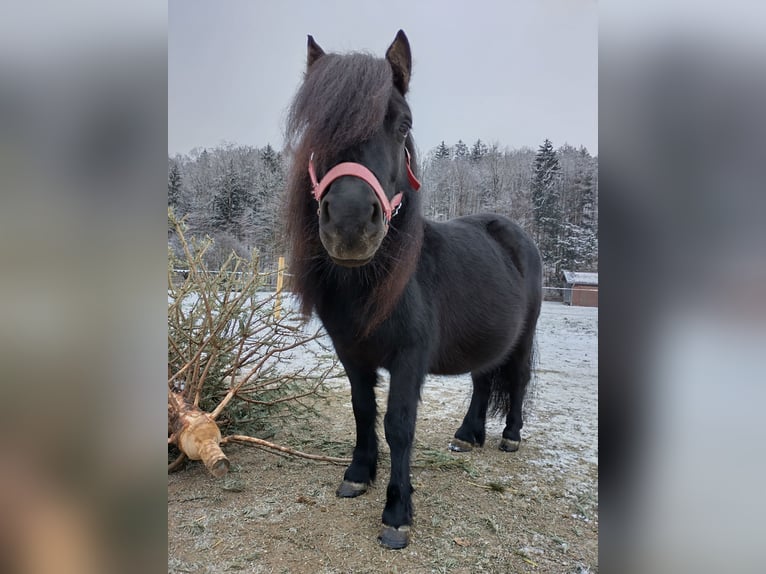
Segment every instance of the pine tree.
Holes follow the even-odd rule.
[[[471,151],[470,156],[471,161],[475,162],[479,162],[483,157],[487,155],[488,151],[488,147],[479,139],[477,140],[472,147]]]
[[[568,168],[562,170],[562,195],[561,200],[563,224],[561,234],[561,269],[594,270],[598,256],[594,174],[596,169],[594,160],[583,146],[578,150],[566,145],[556,150],[563,168],[565,160]]]
[[[469,155],[469,151],[467,146],[461,139],[455,146],[455,159],[461,158],[465,158]]]
[[[172,160],[168,176],[168,205],[174,207],[178,206],[181,196],[182,178],[178,164]]]
[[[261,251],[262,259],[266,265],[276,264],[276,258],[278,254],[273,251],[281,247],[283,236],[283,229],[279,222],[280,201],[285,183],[285,170],[280,153],[274,151],[271,145],[267,144],[260,152],[261,165],[258,170],[258,177],[255,187],[256,192],[253,217],[255,221],[253,226],[254,232],[253,239]]]
[[[534,234],[543,259],[545,276],[547,284],[554,284],[560,282],[561,262],[560,258],[561,244],[562,218],[560,203],[560,167],[557,155],[550,140],[546,139],[539,148],[535,157],[531,187],[532,193],[532,205],[534,216]]]
[[[581,244],[580,263],[583,268],[593,269],[594,264],[598,259],[598,243],[597,239],[598,229],[598,223],[596,215],[595,188],[593,179],[593,171],[587,170],[578,177],[577,186],[580,196],[580,203],[579,210],[580,214]]]
[[[230,159],[226,170],[220,178],[216,187],[213,203],[213,226],[218,229],[226,229],[235,235],[240,235],[239,220],[245,209],[245,191],[240,183],[239,176],[234,166],[233,160]]]
[[[451,152],[450,148],[446,145],[443,139],[440,145],[436,149],[434,157],[437,160],[447,160],[451,159]]]
[[[273,174],[277,174],[281,169],[281,154],[275,151],[269,143],[262,151],[261,149],[261,157],[267,170]]]
[[[593,175],[589,170],[585,170],[579,173],[575,181],[575,188],[578,194],[579,199],[578,214],[579,224],[583,227],[591,230],[595,229],[595,208],[593,179]]]

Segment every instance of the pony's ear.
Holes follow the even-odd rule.
[[[312,36],[308,35],[307,63],[307,69],[311,67],[319,58],[325,55],[324,50],[317,44]]]
[[[395,39],[386,52],[386,58],[392,67],[393,73],[394,84],[403,96],[407,93],[411,72],[411,53],[408,40],[403,30],[399,30]]]

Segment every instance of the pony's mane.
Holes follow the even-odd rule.
[[[311,152],[318,171],[326,171],[342,152],[367,140],[383,125],[394,87],[391,65],[385,60],[361,53],[341,54],[327,54],[318,59],[308,71],[288,111],[286,129],[286,151],[291,160],[287,183],[286,230],[290,252],[291,287],[300,299],[302,312],[308,316],[314,308],[321,289],[319,284],[332,272],[358,274],[357,279],[374,286],[371,298],[363,310],[365,317],[365,331],[359,334],[366,336],[390,314],[416,267],[423,236],[419,194],[410,196],[395,220],[374,261],[363,268],[337,271],[326,256],[319,235],[316,203],[310,193],[311,185],[307,170]],[[416,170],[417,163],[413,141],[408,137],[406,145],[412,156],[412,167]]]

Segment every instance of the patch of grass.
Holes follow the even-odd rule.
[[[594,514],[593,509],[597,506],[592,496],[585,494],[579,494],[574,502],[573,500],[573,504],[577,511],[586,519],[591,519],[593,514]]]
[[[476,472],[468,458],[456,456],[444,451],[433,449],[417,449],[413,458],[412,466],[416,468],[423,468],[443,470],[448,470],[457,469],[462,470],[469,474]]]
[[[490,482],[486,484],[488,486],[490,490],[497,492],[503,492],[507,489],[506,485],[503,484],[498,482]]]
[[[468,480],[468,484],[487,490],[495,492],[503,493],[507,491],[515,495],[525,496],[519,491],[508,486],[504,483],[492,481],[488,482],[485,484],[481,484],[469,481]]]
[[[555,535],[549,535],[550,539],[554,542],[560,545],[567,544],[567,542],[563,539]]]
[[[197,536],[202,534],[205,530],[205,526],[197,520],[189,523],[184,526],[184,530],[193,536]]]
[[[436,568],[435,572],[447,574],[458,565],[458,561],[453,558],[446,558],[435,561],[434,566]]]
[[[227,478],[221,486],[221,490],[229,492],[241,492],[245,490],[245,484],[242,480],[234,478]]]
[[[179,564],[179,560],[175,558],[168,558],[168,574],[185,573],[189,573],[198,572],[201,567],[197,564]]]
[[[492,517],[486,516],[482,519],[488,530],[494,534],[497,534],[500,530],[498,525]]]
[[[524,562],[536,568],[539,565],[529,557],[523,550],[519,549],[514,549],[514,554],[518,555]]]

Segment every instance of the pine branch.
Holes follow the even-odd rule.
[[[349,458],[332,457],[323,455],[316,455],[305,453],[261,439],[242,435],[231,435],[226,437],[222,440],[222,444],[227,444],[231,442],[244,443],[266,448],[290,455],[317,461],[328,462],[335,464],[346,465],[353,461]]]

